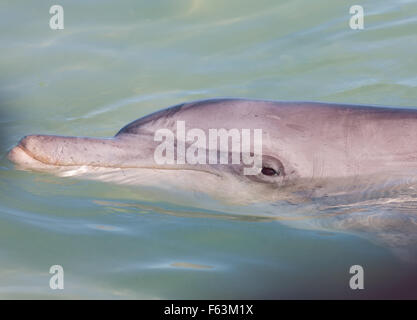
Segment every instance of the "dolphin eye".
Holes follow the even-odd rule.
[[[263,167],[261,171],[263,175],[271,176],[278,175],[280,174],[275,170],[273,168],[267,167]]]

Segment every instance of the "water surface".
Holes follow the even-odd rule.
[[[152,190],[141,190],[96,182],[64,179],[38,173],[16,171],[6,158],[6,153],[22,136],[33,133],[105,137],[113,135],[126,123],[160,108],[190,100],[218,97],[240,97],[282,100],[304,100],[416,107],[417,87],[417,2],[411,0],[361,1],[365,11],[365,30],[351,30],[348,25],[350,1],[250,1],[190,0],[168,1],[59,1],[65,12],[65,30],[50,30],[49,23],[51,1],[0,1],[0,298],[312,298],[417,297],[415,266],[400,259],[387,248],[353,234],[297,229],[275,220],[257,218],[259,211],[231,214],[221,205],[203,197],[179,201],[175,195],[162,195]],[[349,267],[356,264],[365,267],[366,290],[360,292],[349,290]],[[57,263],[65,269],[65,290],[58,291],[49,289],[49,267]]]

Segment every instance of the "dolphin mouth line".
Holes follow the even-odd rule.
[[[19,150],[23,152],[29,157],[32,159],[37,161],[43,164],[48,165],[52,165],[50,164],[45,162],[39,159],[32,153],[28,150],[19,144],[20,145],[18,145],[13,148],[18,148]]]
[[[127,169],[140,169],[163,170],[177,170],[192,171],[196,171],[214,175],[217,177],[221,177],[221,175],[217,173],[206,170],[187,168],[167,168],[156,166],[124,166],[106,165],[84,164],[65,164],[51,163],[43,160],[37,157],[31,152],[21,145],[17,145],[16,148],[23,152],[29,157],[34,160],[47,166],[64,167],[81,167],[85,166],[88,167],[97,168],[122,169],[120,170]]]

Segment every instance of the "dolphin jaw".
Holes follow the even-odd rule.
[[[34,157],[23,147],[19,144],[10,150],[8,154],[8,159],[12,162],[20,169],[39,169],[44,168],[51,165],[45,163],[38,160]]]
[[[8,154],[8,159],[15,164],[16,168],[21,170],[46,171],[50,171],[57,172],[59,176],[64,177],[77,176],[96,172],[98,170],[107,170],[111,171],[116,170],[116,171],[134,169],[154,170],[181,171],[185,170],[188,171],[195,171],[221,177],[218,173],[198,168],[186,168],[170,167],[146,165],[140,166],[122,165],[105,165],[90,163],[82,163],[69,165],[57,163],[50,163],[45,159],[40,159],[26,148],[22,143],[20,143],[11,149]]]

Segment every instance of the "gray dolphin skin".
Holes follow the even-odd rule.
[[[8,158],[21,169],[50,172],[62,176],[93,179],[123,184],[169,188],[178,188],[208,195],[222,201],[244,205],[264,203],[310,204],[314,212],[333,217],[332,222],[313,220],[316,228],[372,232],[391,246],[415,246],[417,242],[417,185],[417,110],[410,108],[394,108],[307,102],[284,102],[238,99],[213,99],[186,103],[165,109],[139,119],[125,126],[112,138],[92,138],[43,135],[30,135],[23,138],[9,153]],[[157,164],[154,158],[155,150],[161,142],[155,140],[156,130],[163,128],[176,132],[177,121],[183,121],[187,130],[197,127],[209,136],[209,129],[262,129],[262,163],[255,175],[243,175],[244,164],[191,164],[187,163]],[[268,209],[273,213],[274,205]]]

